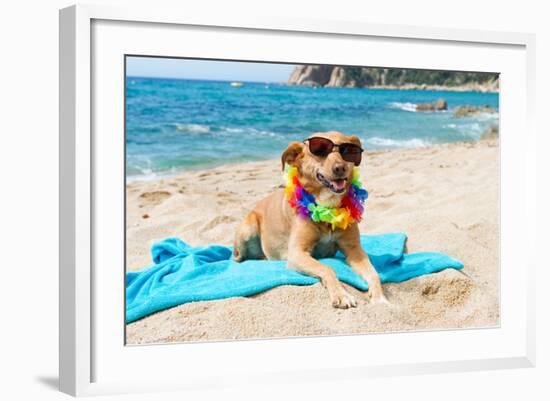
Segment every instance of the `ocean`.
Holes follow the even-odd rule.
[[[464,118],[453,118],[453,109],[461,105],[488,106],[498,109],[499,99],[496,93],[340,88],[312,88],[269,83],[245,83],[241,86],[232,86],[229,82],[127,77],[126,89],[126,171],[128,180],[156,178],[192,169],[200,169],[230,163],[278,158],[290,141],[300,141],[313,132],[335,130],[359,136],[365,149],[391,149],[409,147],[423,147],[435,144],[479,139],[483,132],[492,125],[498,124],[498,113],[485,114]],[[449,110],[436,112],[415,112],[415,104],[432,102],[440,98],[447,100]]]

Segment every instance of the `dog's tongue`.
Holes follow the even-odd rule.
[[[341,190],[345,188],[346,180],[344,179],[339,179],[337,180],[333,180],[332,183],[333,187],[337,190]]]

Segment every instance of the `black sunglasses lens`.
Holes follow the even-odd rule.
[[[352,162],[357,165],[361,163],[362,150],[359,146],[352,144],[340,144],[339,149],[342,157],[345,161]]]
[[[310,138],[308,140],[310,152],[316,156],[325,157],[331,153],[334,145],[330,140],[323,138]]]

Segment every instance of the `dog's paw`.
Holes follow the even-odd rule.
[[[358,306],[357,305],[357,302],[354,297],[342,288],[331,294],[331,298],[332,306],[336,308],[346,309]]]
[[[243,260],[243,256],[239,249],[236,246],[233,251],[233,260],[236,262],[240,262]]]

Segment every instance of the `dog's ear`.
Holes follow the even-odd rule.
[[[303,152],[303,148],[304,144],[299,142],[291,142],[281,156],[282,168],[284,171],[285,164],[294,165]]]
[[[358,136],[352,135],[353,136],[349,136],[348,138],[350,142],[362,148],[362,145],[360,140]]]

